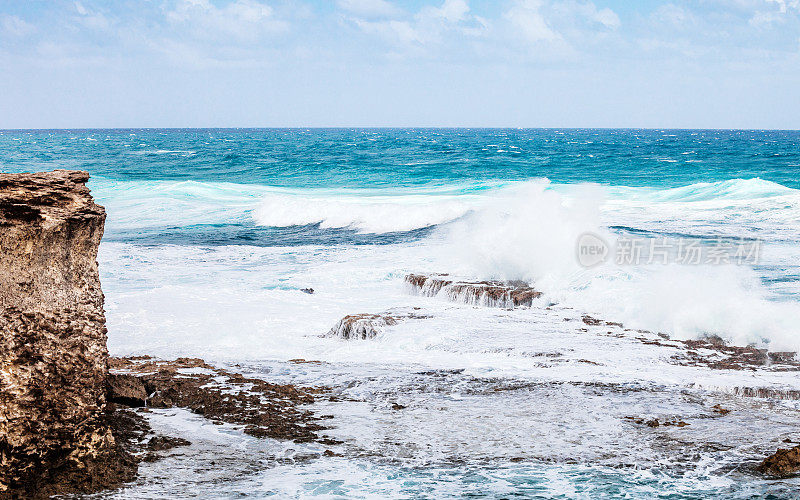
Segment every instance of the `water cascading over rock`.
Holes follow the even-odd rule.
[[[344,316],[330,331],[326,336],[339,338],[348,340],[353,339],[360,339],[362,340],[371,339],[382,333],[385,327],[396,325],[400,319],[386,314],[371,314],[363,313]]]
[[[442,295],[455,302],[488,307],[512,308],[519,307],[530,307],[535,299],[541,297],[541,292],[537,291],[524,282],[518,281],[464,281],[456,280],[446,275],[440,275],[408,274],[405,278],[406,285],[412,293],[425,296],[435,296]]]

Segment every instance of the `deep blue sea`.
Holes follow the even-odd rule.
[[[188,434],[195,448],[162,462],[144,465],[144,480],[111,496],[154,499],[165,490],[177,495],[396,498],[489,497],[626,498],[792,497],[800,486],[796,480],[766,481],[753,474],[751,466],[797,431],[800,415],[794,401],[769,402],[734,396],[741,387],[800,388],[796,372],[715,370],[675,363],[676,350],[637,341],[635,328],[683,340],[716,335],[731,343],[779,351],[800,349],[800,131],[545,129],[123,129],[119,130],[0,130],[0,171],[11,172],[76,169],[89,171],[92,194],[108,211],[105,237],[98,257],[105,294],[110,352],[115,355],[197,356],[269,379],[331,387],[342,398],[314,410],[333,415],[331,436],[343,442],[335,451],[343,456],[319,456],[323,449],[250,438],[233,428],[219,428],[187,413],[150,415],[154,426]],[[402,279],[409,272],[446,273],[466,279],[526,280],[545,294],[538,305],[520,310],[479,307],[410,294]],[[372,340],[348,341],[326,335],[344,314],[414,311],[427,319],[397,324]],[[636,263],[605,262],[590,268],[578,261],[578,240],[589,233],[619,249],[621,240],[636,240],[646,251]],[[706,250],[758,242],[758,254],[744,260],[676,262],[683,246],[698,244]],[[686,419],[685,428],[640,428],[626,416]],[[583,327],[583,313],[622,323],[630,329],[616,332]],[[735,410],[723,419],[709,408],[717,402]],[[669,248],[662,263],[653,258],[658,244]]]

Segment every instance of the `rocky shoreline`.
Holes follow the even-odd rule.
[[[318,445],[326,457],[340,456],[332,448],[344,444],[324,432],[333,426],[311,406],[337,401],[330,388],[273,382],[210,364],[199,358],[158,359],[148,356],[117,358],[108,356],[103,301],[96,258],[105,220],[105,209],[94,203],[85,185],[89,175],[83,172],[58,171],[41,174],[0,174],[0,246],[0,276],[3,284],[0,293],[0,383],[0,498],[39,497],[75,493],[88,493],[114,488],[136,479],[141,464],[159,460],[172,450],[193,445],[189,437],[153,431],[148,416],[165,409],[184,409],[216,425],[224,425],[252,437]],[[795,353],[769,352],[750,346],[738,347],[725,344],[720,339],[676,340],[655,332],[627,329],[624,325],[585,315],[572,318],[578,331],[627,338],[668,351],[672,364],[718,370],[800,371]],[[527,283],[459,280],[444,274],[409,274],[403,280],[411,293],[477,306],[509,309],[536,308],[542,294]],[[402,322],[430,317],[417,309],[346,315],[325,336],[348,340],[381,340],[381,335]],[[751,470],[768,477],[786,477],[800,473],[800,446],[779,450]],[[650,429],[692,429],[698,421],[675,415],[654,417],[634,415],[621,418],[629,425]],[[777,399],[778,394],[767,388],[743,387],[737,395]],[[421,379],[443,380],[459,374],[459,370],[415,373]],[[526,386],[495,382],[485,391],[494,396]],[[718,404],[704,410],[715,418],[725,417],[731,410]],[[571,361],[591,370],[603,365],[596,361],[577,357]],[[392,399],[386,410],[400,415],[408,406]],[[296,359],[292,363],[313,366],[316,362]]]
[[[330,442],[318,436],[317,431],[324,429],[318,417],[301,407],[314,403],[315,399],[324,390],[287,384],[275,384],[256,378],[250,378],[213,366],[198,358],[179,358],[173,361],[158,360],[147,356],[110,359],[109,400],[136,408],[185,408],[210,420],[237,425],[248,435],[301,442],[314,441],[324,443]]]
[[[373,339],[382,333],[387,327],[394,326],[402,322],[414,319],[425,319],[427,316],[414,311],[391,310],[387,312],[377,314],[369,313],[352,314],[344,317],[324,336],[329,337],[334,337],[346,340],[354,340],[352,339],[364,340]]]
[[[255,436],[303,442],[332,443],[318,436],[320,420],[302,406],[312,403],[319,389],[270,383],[213,367],[198,359],[183,358],[170,362],[148,358],[109,358],[101,289],[96,258],[105,223],[105,210],[94,202],[86,185],[87,172],[57,171],[34,174],[0,174],[0,282],[0,383],[0,498],[43,497],[72,493],[89,493],[113,488],[136,478],[139,463],[159,458],[159,452],[189,443],[181,438],[153,435],[141,412],[153,408],[184,407],[211,420],[239,425],[245,433]]]

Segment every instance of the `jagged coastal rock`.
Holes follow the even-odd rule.
[[[775,476],[782,477],[794,475],[800,472],[800,446],[796,446],[788,449],[779,449],[772,455],[766,458],[757,468],[758,471],[770,476]]]
[[[109,387],[109,398],[137,406],[146,406],[150,408],[185,408],[215,422],[224,422],[242,426],[243,432],[256,437],[265,437],[303,442],[315,441],[329,445],[333,442],[320,437],[316,432],[324,429],[315,415],[301,406],[313,403],[321,390],[315,388],[273,383],[217,368],[198,358],[179,358],[173,361],[158,360],[145,355],[129,358],[111,358],[109,362],[112,372]]]
[[[47,173],[25,174],[0,174],[0,342],[0,497],[44,495],[50,492],[87,491],[131,479],[131,470],[114,458],[119,450],[105,418],[105,386],[108,360],[103,302],[96,258],[106,216],[105,210],[94,202],[85,184],[90,176],[84,172],[58,170]]]
[[[454,280],[447,275],[433,274],[429,275],[417,274],[410,274],[405,277],[405,282],[413,293],[426,296],[437,296],[442,294],[452,301],[473,305],[507,308],[524,307],[530,307],[534,299],[540,297],[541,293],[530,287],[528,283],[520,281],[481,281],[475,282]]]

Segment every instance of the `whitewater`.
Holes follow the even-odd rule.
[[[477,279],[525,280],[533,283],[553,301],[682,338],[716,335],[740,345],[755,343],[773,350],[800,349],[800,334],[794,321],[798,313],[796,284],[800,211],[800,191],[756,178],[704,183],[670,189],[608,187],[592,184],[554,184],[543,178],[499,185],[451,185],[429,189],[302,190],[223,183],[179,182],[113,182],[102,179],[92,181],[96,195],[115,216],[114,230],[123,235],[145,235],[168,230],[163,223],[181,227],[246,224],[265,229],[290,229],[290,233],[271,234],[252,246],[226,245],[201,251],[215,260],[221,280],[259,280],[257,288],[278,294],[310,286],[336,294],[347,290],[342,302],[357,300],[349,286],[336,282],[334,264],[350,275],[363,266],[373,277],[361,277],[360,288],[414,271],[445,272]],[[756,269],[742,266],[647,266],[628,268],[611,264],[597,269],[582,269],[574,254],[579,235],[591,231],[608,236],[645,233],[649,238],[676,237],[713,241],[717,238],[755,238],[767,243]],[[307,269],[295,262],[280,266],[284,278],[260,271],[248,277],[238,276],[235,263],[284,256],[293,261],[306,252],[321,256],[317,265],[329,260],[330,275],[303,276]],[[195,262],[197,247],[172,246],[146,249],[146,260],[161,254],[155,273],[164,276],[181,262]],[[296,239],[324,240],[328,228],[391,241],[391,247],[363,244],[322,246],[294,245]],[[108,244],[103,250],[109,261],[136,260],[137,246]],[[391,301],[376,302],[371,308],[392,307]],[[298,325],[304,335],[316,333],[306,325]],[[296,304],[297,297],[288,295],[286,308]],[[121,238],[110,233],[109,240]]]
[[[788,496],[800,486],[796,480],[770,481],[749,474],[748,465],[796,434],[800,405],[789,394],[800,389],[795,372],[762,368],[731,370],[691,365],[681,341],[712,338],[774,352],[800,351],[800,193],[798,133],[758,131],[446,130],[373,130],[3,131],[0,137],[4,171],[83,168],[93,174],[88,186],[109,217],[99,257],[111,355],[195,356],[245,374],[282,382],[332,388],[341,401],[318,403],[312,411],[331,416],[330,436],[343,442],[335,456],[320,456],[321,447],[248,437],[232,426],[215,426],[183,410],[154,411],[152,426],[193,437],[190,450],[145,467],[142,481],[109,497],[155,498],[165,487],[179,496],[281,496],[438,498],[452,496],[635,497]],[[714,245],[720,242],[759,241],[761,250],[756,263],[619,265],[612,260],[587,268],[577,258],[577,241],[587,232],[611,243],[623,238]],[[409,273],[446,274],[456,280],[523,280],[542,293],[529,308],[484,307],[414,293],[404,279]],[[343,340],[327,333],[348,314],[387,312],[419,317],[384,326],[373,340]],[[652,429],[630,424],[629,416],[686,420],[688,427]],[[741,397],[745,388],[770,389],[773,399]],[[711,409],[715,403],[733,410],[724,420]],[[217,456],[229,454],[224,469],[212,464]]]

